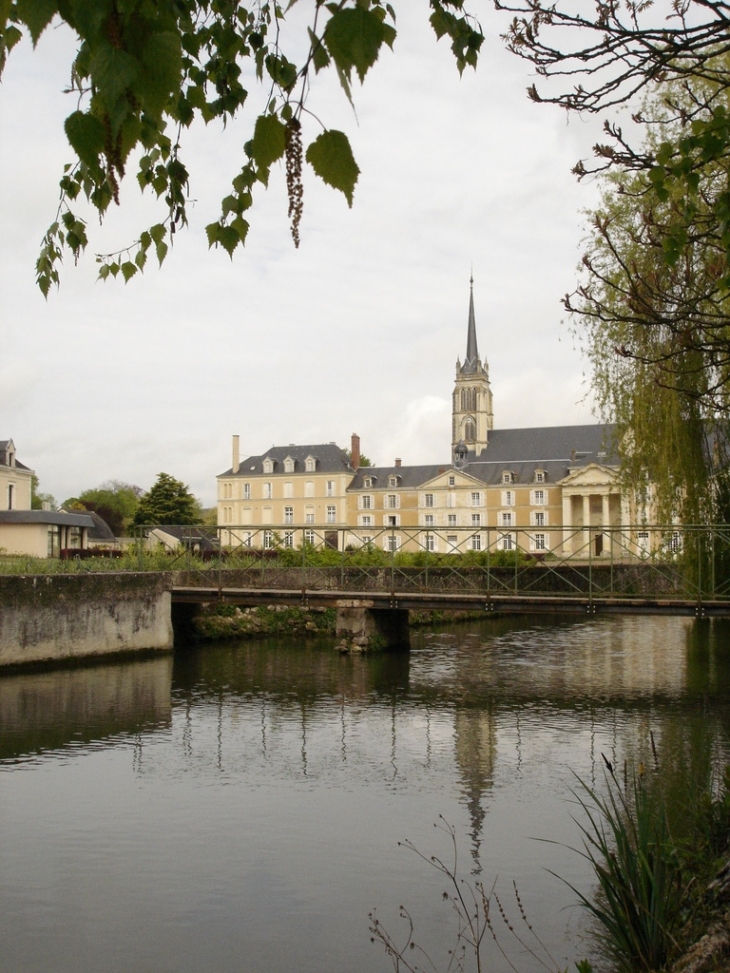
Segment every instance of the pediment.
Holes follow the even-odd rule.
[[[618,471],[614,468],[595,463],[591,463],[586,466],[572,471],[558,483],[564,488],[583,488],[605,486],[615,484],[618,478]]]

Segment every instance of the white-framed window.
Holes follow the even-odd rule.
[[[424,517],[424,526],[429,527],[434,527],[434,516],[431,514],[425,514]]]
[[[251,500],[251,483],[243,483],[243,500]]]
[[[387,527],[395,527],[399,526],[399,515],[386,515],[384,518],[384,525]]]
[[[284,483],[284,487],[283,494],[285,499],[293,498],[293,484],[291,481],[287,481]]]
[[[531,539],[531,549],[537,551],[543,551],[547,550],[547,535],[543,533],[535,533]]]
[[[309,480],[305,482],[305,497],[310,498],[314,497],[314,481]]]
[[[311,510],[307,510],[305,513],[305,524],[313,524],[315,521],[315,513]]]
[[[458,547],[458,535],[447,535],[447,544],[450,551],[455,551]]]
[[[294,531],[286,531],[284,535],[284,547],[289,549],[293,548],[294,544]]]
[[[272,493],[272,482],[265,482],[263,485],[263,499],[271,499],[273,494]]]
[[[372,545],[372,540],[373,542],[372,536],[368,535],[363,535],[361,538],[361,542],[362,546],[368,546]]]
[[[429,533],[425,535],[424,542],[424,550],[431,552],[435,551],[435,535]]]
[[[510,490],[506,491],[502,491],[501,498],[501,506],[515,506],[515,492]]]
[[[368,489],[373,487],[372,477],[364,477],[363,482],[363,486]]]
[[[534,505],[545,505],[547,502],[547,494],[545,490],[541,489],[536,489],[531,492],[531,503]]]
[[[360,526],[365,527],[373,527],[373,519],[372,515],[367,514],[360,517]]]
[[[242,536],[242,546],[249,548],[252,546],[252,532],[245,532]]]
[[[470,546],[472,550],[479,551],[482,549],[481,539],[481,535],[475,533],[470,539]]]
[[[505,551],[514,549],[513,535],[509,534],[504,534],[499,537],[497,548]]]
[[[448,478],[448,486],[450,487],[454,487],[455,485],[455,476],[451,475]]]
[[[295,462],[291,457],[287,457],[284,461],[284,472],[289,473],[293,473],[295,468]]]
[[[547,526],[547,516],[545,512],[541,511],[533,511],[531,514],[531,518],[533,526],[542,527]]]
[[[672,553],[677,553],[681,551],[682,547],[682,543],[681,536],[679,531],[673,531],[669,539],[668,546],[668,550]]]
[[[329,480],[326,483],[326,497],[333,497],[335,494],[335,481]]]
[[[482,506],[482,496],[481,492],[477,491],[473,491],[470,495],[470,506]]]
[[[471,516],[471,527],[481,527],[481,514],[477,513],[473,513]]]
[[[541,470],[537,470],[535,473],[535,483],[545,483],[545,472]]]
[[[306,544],[314,546],[315,541],[315,532],[312,530],[305,530],[304,535],[304,540]]]
[[[510,471],[503,471],[502,476],[502,483],[513,483],[513,473]]]
[[[389,487],[397,487],[399,478],[397,475],[391,475],[388,479],[388,483]]]
[[[399,549],[400,538],[396,535],[388,535],[385,539],[385,549],[389,552],[395,552]]]
[[[639,548],[643,552],[648,552],[649,548],[649,531],[641,531],[637,533],[637,540]]]
[[[266,458],[263,463],[263,472],[270,475],[274,470],[274,462],[271,458]]]
[[[326,519],[328,524],[336,523],[336,505],[327,505],[326,512]]]
[[[305,472],[314,472],[316,469],[316,459],[310,456],[306,458],[305,463]]]
[[[398,509],[400,505],[400,496],[397,494],[389,494],[384,496],[384,507],[387,509]]]
[[[434,494],[430,493],[426,493],[424,497],[424,503],[425,507],[430,508],[434,508]]]
[[[366,509],[368,510],[373,508],[372,496],[368,494],[359,496],[359,505],[361,509]]]
[[[509,527],[513,526],[513,514],[510,512],[502,512],[500,516],[500,523],[502,527]]]
[[[294,520],[294,514],[293,507],[289,506],[284,507],[284,524],[293,524]]]
[[[456,527],[458,524],[458,518],[456,514],[447,514],[447,527]]]
[[[263,533],[263,545],[264,549],[271,549],[273,546],[273,532],[270,530],[265,530]]]

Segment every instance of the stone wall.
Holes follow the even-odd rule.
[[[0,576],[0,667],[146,650],[171,651],[173,644],[173,633],[171,617],[170,575],[129,572],[67,575]]]

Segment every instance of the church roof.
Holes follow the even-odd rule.
[[[470,374],[476,372],[479,362],[474,309],[473,288],[473,276],[470,280],[470,294],[468,324],[467,345],[466,356],[461,370],[463,374]]]

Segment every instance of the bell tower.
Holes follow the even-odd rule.
[[[478,456],[488,447],[488,431],[493,428],[493,418],[492,395],[489,379],[488,365],[486,360],[483,365],[478,355],[473,296],[473,275],[470,279],[470,294],[466,356],[463,365],[457,358],[455,386],[453,394],[452,419],[452,453],[461,444]]]

